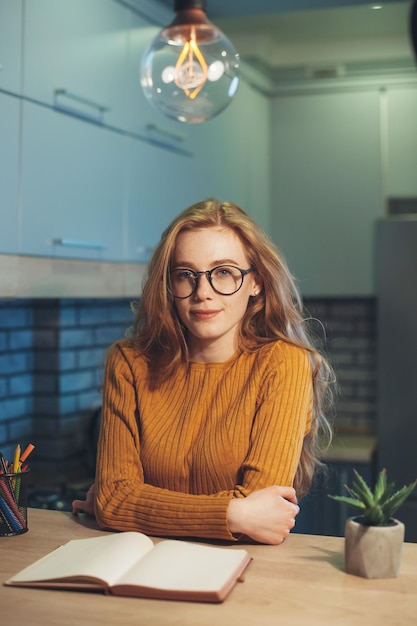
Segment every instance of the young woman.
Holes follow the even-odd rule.
[[[299,510],[296,498],[308,492],[324,440],[332,434],[323,412],[332,370],[308,339],[299,294],[286,265],[271,242],[250,217],[234,204],[210,200],[194,205],[180,214],[163,234],[150,262],[147,278],[130,337],[113,345],[108,358],[104,382],[102,420],[98,448],[96,482],[85,503],[74,502],[74,511],[94,512],[100,527],[124,531],[137,530],[152,535],[227,539],[249,539],[268,544],[280,544],[292,529]]]

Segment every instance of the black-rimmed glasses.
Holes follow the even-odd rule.
[[[237,292],[243,286],[244,276],[256,270],[253,267],[246,270],[232,265],[221,265],[209,270],[197,272],[187,268],[178,268],[171,271],[169,275],[168,290],[175,298],[184,299],[190,297],[197,289],[200,276],[205,275],[214,291],[221,295],[231,295]]]

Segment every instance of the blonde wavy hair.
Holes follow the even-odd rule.
[[[241,209],[236,204],[209,199],[193,205],[182,212],[163,233],[148,265],[148,272],[141,298],[136,308],[135,320],[130,333],[129,343],[137,347],[147,360],[151,372],[150,381],[154,386],[174,375],[178,369],[189,362],[186,330],[180,321],[175,308],[175,303],[167,288],[168,278],[178,235],[183,231],[219,226],[229,228],[235,232],[241,240],[250,264],[255,268],[263,288],[257,298],[250,298],[239,332],[238,340],[240,348],[253,351],[265,344],[279,339],[308,350],[312,366],[313,394],[312,426],[304,440],[299,464],[293,485],[301,497],[310,487],[317,467],[321,465],[320,457],[331,441],[331,426],[324,413],[331,405],[331,383],[334,379],[332,369],[329,364],[314,345],[308,331],[301,298],[295,282],[281,254],[259,226]]]

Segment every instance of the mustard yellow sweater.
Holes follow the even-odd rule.
[[[231,497],[243,497],[254,491],[273,484],[292,485],[299,460],[303,439],[311,424],[312,386],[310,362],[306,351],[279,340],[261,348],[255,353],[238,352],[225,363],[192,363],[187,373],[186,368],[154,392],[147,387],[147,367],[143,358],[131,348],[118,344],[110,352],[105,372],[102,421],[98,447],[96,483],[96,517],[101,527],[122,531],[135,530],[151,535],[170,536],[184,536],[233,540],[227,524],[227,508]]]

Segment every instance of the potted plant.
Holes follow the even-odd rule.
[[[417,484],[417,480],[395,491],[395,482],[388,483],[386,470],[384,468],[378,475],[373,492],[360,474],[354,469],[355,479],[351,487],[345,486],[348,496],[329,495],[329,497],[339,502],[347,504],[360,510],[360,516],[348,518],[345,527],[345,569],[347,573],[367,578],[393,578],[397,576],[400,568],[402,555],[402,547],[404,540],[404,524],[393,517],[394,513],[409,496]]]

